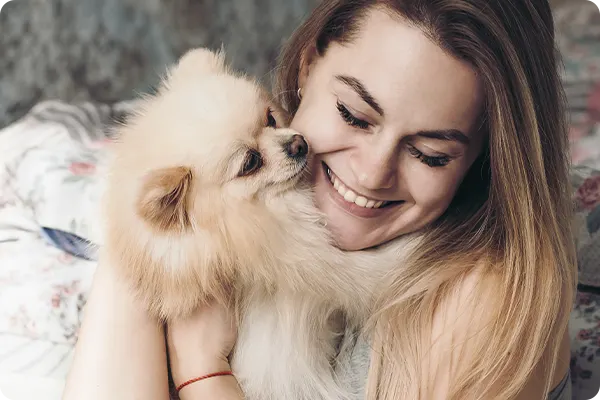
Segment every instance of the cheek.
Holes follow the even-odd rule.
[[[413,172],[407,179],[407,184],[410,194],[413,199],[414,203],[424,211],[431,212],[443,212],[451,202],[458,188],[463,175],[459,172],[447,171],[438,171],[426,166],[422,166],[418,172],[413,170]]]
[[[319,154],[337,150],[344,146],[348,138],[346,129],[347,127],[340,118],[335,107],[335,99],[330,95],[324,93],[318,97],[312,96],[303,100],[291,123],[290,127],[304,136],[310,145],[313,153]]]
[[[235,201],[242,201],[246,200],[254,195],[258,188],[254,183],[257,182],[253,179],[236,179],[225,184],[223,188],[223,194],[226,199]]]

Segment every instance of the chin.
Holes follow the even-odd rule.
[[[376,235],[376,231],[371,227],[367,226],[355,217],[347,215],[345,212],[338,209],[335,204],[331,204],[327,199],[324,201],[316,201],[319,208],[324,215],[326,226],[330,233],[334,242],[335,246],[344,251],[355,251],[368,249],[376,246],[390,239],[382,240]]]
[[[357,241],[353,238],[335,238],[335,243],[338,248],[344,251],[356,251],[365,250],[373,247],[378,244],[371,244]]]
[[[359,227],[344,226],[343,224],[337,225],[333,223],[328,223],[328,228],[332,231],[332,236],[336,246],[340,249],[346,251],[357,251],[370,249],[388,242],[402,235],[400,234],[389,237],[383,237],[369,229],[362,229]]]

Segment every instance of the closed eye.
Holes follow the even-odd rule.
[[[368,122],[361,119],[355,117],[341,102],[337,101],[336,107],[340,115],[345,122],[350,126],[365,130],[368,129],[371,124]]]
[[[432,168],[437,167],[443,167],[448,165],[451,160],[450,156],[445,155],[441,156],[429,156],[425,154],[412,145],[409,145],[408,148],[409,153],[414,157],[418,159],[423,163]]]

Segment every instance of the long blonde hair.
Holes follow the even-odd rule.
[[[558,60],[554,45],[553,20],[548,2],[544,0],[327,0],[322,2],[292,36],[281,55],[275,89],[285,107],[293,114],[298,108],[298,75],[308,52],[323,56],[331,42],[343,43],[351,41],[360,32],[361,20],[372,7],[379,7],[417,27],[449,54],[470,64],[478,74],[484,88],[486,101],[480,122],[488,140],[485,149],[468,174],[448,210],[424,235],[422,242],[405,267],[396,272],[379,298],[373,320],[374,340],[367,398],[391,400],[419,398],[419,359],[427,352],[419,338],[431,334],[433,312],[477,266],[485,276],[495,277],[493,326],[483,332],[476,355],[466,360],[461,373],[451,376],[450,399],[512,399],[522,389],[536,366],[547,362],[545,387],[549,390],[562,337],[567,325],[576,279],[575,255],[571,230],[571,211],[566,130],[563,95],[558,74]],[[485,285],[480,285],[474,298],[486,298]],[[543,353],[554,355],[548,360],[542,360]]]

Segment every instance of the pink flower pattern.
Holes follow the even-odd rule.
[[[69,166],[69,170],[73,175],[80,176],[86,176],[93,175],[96,171],[96,166],[93,164],[85,162],[72,162]]]
[[[600,202],[600,175],[590,177],[584,181],[582,185],[577,189],[576,194],[576,198],[582,207],[588,210],[594,209]]]
[[[595,123],[600,122],[600,84],[595,84],[592,89],[589,95],[587,103],[587,110],[591,120]]]

